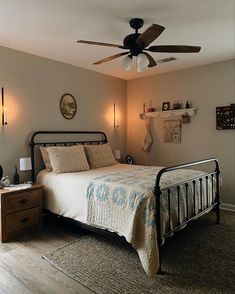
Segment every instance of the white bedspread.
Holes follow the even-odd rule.
[[[65,217],[71,218],[75,220],[87,223],[87,214],[86,197],[88,185],[91,180],[97,177],[110,174],[111,173],[126,171],[135,169],[136,166],[134,166],[123,164],[117,164],[117,165],[95,169],[91,169],[87,171],[81,172],[65,173],[57,174],[43,170],[38,174],[37,179],[37,183],[43,184],[45,186],[44,190],[45,192],[44,203],[44,207],[52,212]]]
[[[96,227],[109,229],[125,237],[128,242],[132,244],[137,251],[144,269],[148,275],[152,277],[156,274],[158,267],[158,259],[157,236],[155,221],[155,199],[152,192],[155,183],[156,175],[162,167],[148,167],[133,165],[128,165],[118,164],[118,165],[90,170],[76,173],[56,174],[52,172],[41,171],[38,176],[37,181],[45,186],[45,208],[57,214],[74,219]],[[163,174],[161,182],[161,189],[204,174],[203,172],[185,169]],[[164,192],[161,198],[161,233],[165,233],[165,228],[169,225],[168,204],[166,192]],[[176,189],[172,189],[171,194],[171,228],[177,223],[177,196]],[[181,221],[185,219],[186,211],[185,197],[181,196],[180,211],[181,217]],[[193,213],[192,184],[188,188],[189,193],[188,206],[189,215]],[[200,209],[199,184],[196,187],[196,210]],[[211,182],[209,182],[208,190],[211,190]],[[183,185],[180,190],[183,191],[184,187]],[[205,189],[205,184],[201,189]]]

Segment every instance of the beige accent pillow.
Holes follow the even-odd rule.
[[[83,146],[72,146],[70,147],[50,147],[48,150],[50,160],[52,167],[53,172],[57,173],[76,172],[82,171],[89,170],[89,165],[87,161]]]
[[[101,144],[99,145],[85,145],[84,148],[85,148],[89,164],[91,168],[97,168],[101,167],[110,166],[117,164],[110,146],[108,145],[110,144]]]
[[[48,171],[52,171],[52,167],[49,156],[48,149],[48,148],[52,148],[50,147],[42,147],[41,145],[40,149],[42,157],[45,167],[46,170]]]

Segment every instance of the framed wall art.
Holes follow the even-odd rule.
[[[165,120],[164,123],[164,142],[167,143],[181,143],[181,120]]]
[[[65,93],[60,99],[60,111],[62,115],[65,119],[73,119],[76,114],[77,110],[77,104],[75,99],[74,96],[68,93]]]
[[[229,106],[216,107],[216,126],[217,130],[235,129],[235,104],[232,104]]]

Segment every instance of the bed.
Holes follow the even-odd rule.
[[[166,238],[172,236],[174,232],[182,229],[191,221],[212,210],[216,211],[216,222],[220,223],[219,174],[219,165],[218,160],[213,158],[169,167],[144,166],[120,164],[80,172],[59,174],[48,172],[43,168],[38,174],[37,146],[68,146],[78,144],[107,144],[107,138],[104,132],[85,132],[41,131],[33,134],[31,138],[32,176],[35,181],[37,173],[37,181],[45,186],[45,208],[55,214],[75,221],[75,223],[89,229],[94,229],[99,232],[105,230],[124,237],[137,251],[144,270],[152,278],[157,271],[162,274],[162,259],[161,248]],[[192,169],[197,165],[215,163],[215,169],[205,172]]]

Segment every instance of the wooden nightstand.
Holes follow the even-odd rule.
[[[12,191],[5,189],[0,189],[0,242],[6,242],[18,235],[29,232],[29,231],[41,228],[42,224],[42,204],[43,186],[34,184],[32,187],[26,189],[20,190],[16,190]]]

